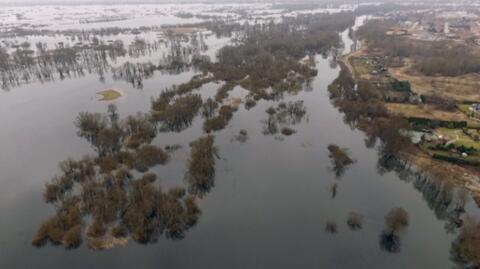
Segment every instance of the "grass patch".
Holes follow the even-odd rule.
[[[385,105],[388,111],[393,114],[405,117],[417,117],[424,118],[432,120],[451,121],[465,121],[469,122],[469,118],[464,114],[458,111],[452,112],[437,110],[432,106],[428,105],[416,105],[410,104],[390,103],[386,103]]]
[[[350,58],[350,61],[355,73],[355,76],[358,77],[369,78],[371,74],[371,73],[374,69],[374,66],[371,60],[359,58]]]
[[[123,95],[118,91],[113,89],[109,89],[109,90],[102,91],[97,93],[97,94],[102,96],[103,97],[99,100],[102,101],[112,101],[117,99],[121,97]]]
[[[453,77],[439,76],[427,76],[410,72],[412,64],[413,64],[411,60],[407,60],[407,64],[403,67],[399,68],[389,68],[389,70],[396,79],[401,80],[406,80],[410,82],[413,90],[416,94],[431,95],[440,94],[453,99],[459,102],[477,102],[480,98],[480,94],[478,90],[480,86],[480,74],[471,74]]]
[[[458,146],[472,147],[478,149],[480,149],[480,142],[476,141],[473,140],[470,136],[466,135],[463,131],[459,129],[438,128],[436,129],[435,130],[435,134],[440,135],[443,137],[448,137],[452,142],[454,144]]]

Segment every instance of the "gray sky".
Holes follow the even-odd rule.
[[[272,0],[179,0],[181,1],[175,0],[0,0],[0,3],[7,4],[27,4],[25,3],[34,4],[44,4],[48,3],[48,4],[52,3],[59,4],[69,4],[88,3],[90,4],[106,2],[107,3],[163,3],[167,3],[204,2],[269,2]]]
[[[124,3],[190,3],[194,2],[198,3],[207,2],[233,2],[237,3],[248,2],[271,2],[274,0],[0,0],[0,4],[8,4],[12,5],[19,4],[76,4],[86,3],[89,4],[112,3],[117,3],[115,4]],[[283,0],[275,0],[278,2],[285,2],[289,3],[302,2],[306,2],[310,3],[312,2],[316,3],[340,1],[343,2],[350,1],[348,0]]]

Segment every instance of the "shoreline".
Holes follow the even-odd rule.
[[[412,143],[407,149],[402,150],[397,154],[399,159],[409,163],[409,165],[417,168],[422,173],[434,178],[464,189],[470,192],[472,197],[478,206],[480,207],[480,170],[471,166],[465,166],[435,159],[431,155]],[[361,54],[364,50],[366,48],[362,46],[362,48],[347,54],[343,55],[337,59],[341,69],[347,69],[349,74],[357,86],[358,80],[356,77],[355,70],[350,61],[350,57]],[[368,131],[361,126],[357,126],[355,127],[365,133]],[[392,117],[390,113],[388,117]]]

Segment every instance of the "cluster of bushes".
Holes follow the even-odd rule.
[[[160,106],[157,104],[162,102],[160,101],[153,101],[154,105],[152,107],[154,110],[152,112],[153,117],[156,122],[160,123],[160,130],[180,132],[191,125],[193,120],[198,113],[202,105],[202,97],[198,94],[189,94],[187,95],[179,96],[174,98],[170,102],[166,102]]]
[[[131,84],[135,88],[142,89],[144,80],[152,77],[157,69],[157,66],[151,63],[134,63],[126,62],[120,66],[111,68],[112,78],[115,80],[122,80],[127,82]]]
[[[185,189],[173,188],[166,192],[154,184],[156,180],[155,174],[147,173],[135,180],[127,169],[122,168],[106,173],[101,173],[81,171],[79,167],[84,167],[86,160],[77,162],[70,161],[71,170],[65,170],[61,181],[57,178],[47,185],[47,189],[44,196],[46,201],[57,205],[57,214],[43,223],[32,243],[37,246],[41,246],[48,242],[70,248],[78,247],[82,241],[83,232],[86,228],[87,239],[93,248],[102,248],[103,244],[108,244],[108,237],[125,237],[129,235],[138,242],[145,243],[153,241],[163,234],[169,237],[182,237],[184,232],[195,224],[200,213],[194,197],[186,195]],[[74,176],[80,171],[88,176],[80,177]],[[79,188],[78,192],[73,192],[73,188]],[[64,185],[68,179],[71,184]],[[91,218],[91,222],[86,221]]]
[[[280,132],[284,135],[286,136],[290,136],[296,133],[296,130],[293,129],[289,127],[283,127]]]
[[[305,65],[298,62],[298,59],[274,55],[263,48],[259,48],[256,41],[252,40],[242,45],[236,46],[227,46],[221,49],[218,54],[218,61],[210,66],[207,70],[213,73],[216,79],[226,81],[231,84],[239,83],[242,87],[253,92],[263,98],[261,90],[271,87],[281,91],[298,90],[299,84],[316,75],[316,71]],[[299,75],[293,77],[288,74],[292,72]]]
[[[457,106],[455,100],[452,99],[448,97],[437,95],[421,95],[420,97],[423,103],[427,104],[432,105],[437,109],[445,111],[452,112],[457,110]]]
[[[451,154],[444,152],[437,152],[432,155],[432,158],[449,162],[460,165],[480,166],[480,162],[476,159],[467,157],[455,156]]]
[[[202,108],[202,114],[204,118],[209,119],[213,117],[219,105],[218,103],[211,98],[209,98],[203,103]]]
[[[406,229],[409,224],[409,218],[408,214],[406,210],[402,208],[392,208],[384,218],[385,224],[385,228],[380,237],[380,245],[383,250],[394,253],[399,252],[401,243],[400,240],[400,232]]]
[[[94,158],[87,156],[77,161],[69,158],[59,164],[61,175],[55,176],[46,186],[43,199],[48,203],[55,204],[57,208],[56,215],[43,223],[32,243],[37,246],[41,246],[48,242],[70,248],[78,247],[83,240],[83,235],[86,234],[90,248],[103,248],[108,244],[109,238],[131,236],[134,240],[144,243],[153,241],[163,234],[169,237],[182,237],[185,231],[195,224],[200,213],[193,196],[188,196],[183,188],[174,188],[164,192],[156,182],[156,175],[148,172],[149,168],[159,164],[165,164],[169,158],[168,154],[160,148],[150,144],[156,134],[156,130],[150,118],[142,113],[119,121],[115,106],[109,106],[109,116],[95,113],[80,113],[76,122],[80,136],[85,138],[97,149],[98,157]],[[131,172],[132,168],[144,174],[135,179]],[[196,180],[201,172],[196,172]]]
[[[77,201],[73,198],[64,202],[61,208],[57,209],[57,215],[46,220],[42,225],[32,243],[37,246],[42,246],[49,241],[56,245],[62,244],[66,248],[77,248],[82,242],[82,214]]]
[[[305,118],[306,114],[306,108],[301,100],[293,102],[291,101],[287,103],[281,102],[275,107],[271,107],[266,110],[266,112],[269,116],[267,120],[264,120],[263,133],[266,135],[272,135],[277,134],[279,130],[284,135],[289,136],[295,133],[296,131],[288,126],[298,124]],[[281,128],[278,127],[281,126]]]
[[[235,110],[236,109],[229,105],[222,105],[218,111],[218,115],[214,117],[206,119],[203,125],[203,130],[207,133],[209,133],[221,130],[225,128],[228,124],[232,118],[235,111]]]
[[[283,102],[279,103],[277,108],[276,110],[276,114],[278,119],[281,124],[285,124],[294,125],[301,122],[306,115],[306,108],[303,103],[303,100],[293,102],[291,101],[287,103]]]
[[[347,224],[351,230],[357,230],[361,229],[363,225],[364,217],[363,215],[355,212],[350,212],[347,219]]]
[[[332,145],[328,145],[329,157],[332,163],[333,167],[333,171],[334,171],[336,176],[339,177],[344,173],[347,167],[355,162],[348,154],[348,153],[347,149],[343,149],[341,148],[337,145],[331,144]]]
[[[223,85],[217,90],[217,92],[215,97],[215,101],[219,103],[221,103],[224,99],[228,97],[228,92],[233,90],[235,86],[235,83],[227,83]]]
[[[408,117],[408,122],[413,126],[433,128],[437,128],[442,127],[452,129],[457,129],[466,128],[467,126],[467,122],[465,121],[455,121],[435,120],[418,117]]]
[[[81,112],[76,119],[75,124],[78,129],[77,134],[89,141],[100,157],[104,157],[108,155],[112,155],[119,152],[122,148],[135,149],[144,144],[149,144],[156,135],[156,127],[149,115],[140,113],[135,116],[130,116],[119,122],[116,115],[116,108],[112,107],[114,113],[109,116],[103,114],[97,113]]]
[[[336,223],[332,221],[328,221],[325,226],[325,231],[332,234],[337,233],[337,225]]]
[[[245,102],[244,106],[246,110],[249,110],[256,106],[257,102],[256,104],[256,101],[250,98],[248,98]]]
[[[188,175],[187,177],[190,193],[201,196],[207,193],[214,186],[215,164],[215,159],[218,154],[218,149],[214,145],[214,137],[210,135],[202,137],[190,143],[191,149],[191,153],[188,162]]]
[[[346,222],[347,226],[353,231],[359,230],[362,229],[363,225],[364,217],[363,215],[356,212],[350,212],[348,215]],[[338,230],[336,222],[332,221],[327,221],[326,225],[325,226],[325,231],[332,234],[337,233]],[[333,185],[336,186],[336,185],[337,184]]]
[[[452,245],[452,251],[459,256],[457,258],[461,264],[462,262],[464,268],[474,268],[480,266],[480,224],[475,219],[471,218],[467,218],[460,230],[458,237]]]
[[[469,155],[475,154],[478,150],[472,146],[468,147],[464,145],[462,145],[458,146],[453,143],[449,143],[451,144],[439,144],[435,145],[432,149],[436,150],[445,151],[454,151],[460,153],[466,153]]]
[[[401,92],[406,92],[410,93],[411,91],[411,86],[409,81],[401,81],[394,79],[392,83],[392,86],[393,90]]]
[[[303,64],[298,61],[306,56],[325,52],[332,48],[340,45],[340,39],[337,32],[353,24],[354,20],[353,14],[348,12],[333,15],[322,14],[312,15],[301,15],[295,18],[286,18],[280,23],[273,23],[252,26],[248,25],[242,26],[238,25],[231,29],[244,33],[243,37],[237,45],[227,46],[221,49],[217,54],[218,61],[214,63],[204,64],[204,70],[214,74],[215,79],[227,82],[226,86],[219,93],[217,101],[222,100],[229,88],[233,88],[237,84],[251,91],[259,98],[272,98],[261,89],[272,88],[277,91],[289,91],[301,89],[301,84],[316,75],[316,70],[311,69],[308,65]]]
[[[234,140],[239,142],[241,143],[245,143],[249,138],[247,130],[241,129],[243,130],[240,130],[238,134],[234,136]]]

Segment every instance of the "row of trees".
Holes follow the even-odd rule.
[[[409,148],[412,144],[409,137],[404,135],[411,127],[405,119],[390,115],[385,107],[383,97],[369,87],[372,84],[367,81],[361,81],[356,85],[346,66],[342,64],[340,75],[329,87],[330,97],[338,109],[344,113],[344,121],[354,128],[355,127],[363,129],[373,142],[378,138],[383,142],[380,148],[381,155],[391,158],[397,156],[401,151]]]

